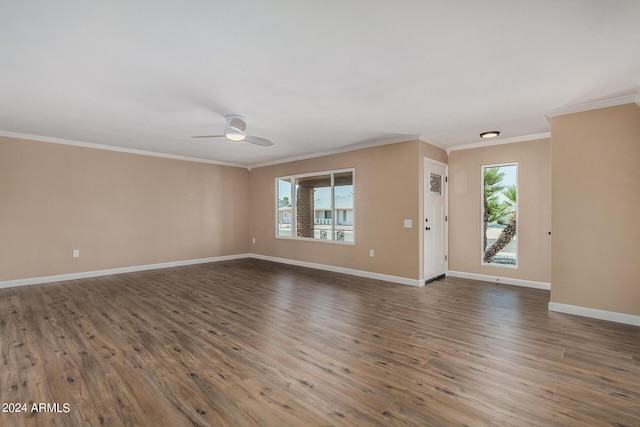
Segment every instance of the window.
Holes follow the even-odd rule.
[[[430,194],[433,195],[442,195],[442,189],[441,191],[442,183],[442,176],[438,174],[432,173],[430,173]]]
[[[510,267],[517,267],[518,240],[517,229],[517,219],[518,215],[517,202],[517,163],[509,164],[482,166],[482,222],[483,226],[482,235],[482,246],[481,257],[483,265],[490,265]]]
[[[276,183],[277,200],[276,205],[277,214],[276,237],[341,241],[351,243],[355,242],[354,233],[354,169],[344,170],[277,178]]]

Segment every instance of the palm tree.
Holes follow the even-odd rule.
[[[483,184],[484,182],[484,216],[483,220],[484,224],[484,238],[483,251],[486,251],[487,243],[487,234],[488,224],[493,222],[500,223],[502,219],[501,208],[501,204],[499,200],[498,193],[504,189],[502,183],[505,173],[501,172],[499,168],[486,168],[483,173],[484,177]]]
[[[283,196],[281,199],[281,203],[285,206],[289,206],[289,197],[287,196]]]
[[[500,193],[507,199],[501,203],[502,205],[501,212],[503,217],[509,217],[505,227],[502,231],[497,240],[487,249],[485,249],[484,258],[484,262],[489,263],[496,254],[509,244],[516,234],[516,225],[517,221],[516,212],[516,207],[517,203],[516,196],[516,185],[509,185]],[[486,246],[486,239],[485,241],[485,248]]]

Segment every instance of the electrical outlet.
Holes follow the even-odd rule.
[[[80,256],[80,252],[79,249],[74,249],[72,252],[72,257],[74,258],[78,258]]]
[[[375,251],[374,253],[374,249],[370,249],[369,254],[370,257],[374,257]]]
[[[252,243],[255,244],[256,242],[255,236],[253,239],[252,237]]]
[[[404,228],[412,228],[412,220],[410,219],[404,219]]]

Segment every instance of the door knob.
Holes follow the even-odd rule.
[[[430,227],[428,227],[424,228],[428,231],[430,230]]]

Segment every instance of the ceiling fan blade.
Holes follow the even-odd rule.
[[[191,136],[191,138],[210,138],[225,137],[225,135],[202,135],[198,136]]]
[[[274,145],[274,143],[266,139],[258,137],[252,136],[248,136],[243,140],[245,141],[256,145],[265,146],[270,146]]]

